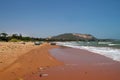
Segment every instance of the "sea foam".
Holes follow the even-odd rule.
[[[120,49],[117,49],[109,47],[101,47],[87,46],[80,46],[80,44],[78,44],[75,42],[57,42],[57,45],[65,46],[74,48],[87,50],[91,52],[95,52],[94,53],[102,55],[112,59],[116,61],[120,61]]]

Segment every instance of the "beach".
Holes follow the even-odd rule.
[[[57,79],[62,80],[120,80],[120,75],[119,77],[120,71],[120,62],[114,61],[111,59],[101,55],[99,55],[95,53],[90,52],[85,50],[72,48],[66,47],[62,48],[56,49],[51,50],[52,55],[58,59],[59,60],[63,62],[64,62],[65,66],[58,67],[54,68],[48,70],[47,72],[49,72],[50,76],[49,75],[48,79],[55,80]],[[57,75],[60,74],[62,75]]]
[[[18,47],[18,53],[15,53],[16,54],[15,58],[12,63],[6,66],[8,67],[4,68],[0,68],[2,69],[0,72],[0,80],[120,80],[120,75],[119,77],[120,71],[120,62],[114,61],[111,59],[101,55],[91,52],[82,49],[78,49],[60,46],[52,45],[47,44],[49,43],[45,43],[39,46],[36,46],[32,44],[33,47],[29,48],[24,54]],[[23,45],[22,48],[26,45],[21,44]],[[17,57],[17,54],[21,55]],[[22,54],[19,53],[20,51]],[[2,64],[1,62],[0,64]]]
[[[0,0],[0,80],[120,80],[120,0]]]
[[[120,78],[119,76],[120,72],[120,62],[114,61],[111,59],[101,55],[84,50],[80,49],[76,49],[67,47],[62,47],[64,46],[54,49],[50,50],[51,55],[57,59],[58,60],[64,63],[65,64],[60,66],[54,67],[52,67],[43,71],[42,73],[47,74],[49,75],[44,77],[39,78],[39,76],[35,77],[37,75],[39,75],[39,73],[37,73],[34,75],[30,75],[30,74],[26,76],[25,75],[25,80],[40,80],[38,79],[43,80],[119,80]]]
[[[23,44],[19,42],[0,42],[0,72],[2,70],[12,63],[16,60],[19,58],[17,57],[21,57],[20,56],[25,54],[29,51],[33,49],[38,47],[39,46],[35,46],[32,42],[28,42],[24,44]]]
[[[0,80],[24,80],[24,76],[28,74],[32,74],[36,72],[38,72],[42,69],[39,68],[49,68],[49,67],[61,65],[62,63],[58,61],[49,54],[48,50],[52,48],[56,48],[56,46],[50,46],[49,44],[45,43],[41,45],[35,45],[32,43],[28,43],[24,45],[23,44],[15,43],[0,43],[2,44],[0,45],[5,47],[7,44],[7,46],[11,46],[11,45],[15,47],[15,48],[11,50],[11,52],[10,54],[9,52],[10,50],[8,49],[2,52],[1,55],[3,55],[3,56],[0,56],[0,59],[2,63],[0,63],[0,64],[4,66],[0,66],[1,69],[0,74]],[[3,53],[7,56],[4,57]],[[14,53],[15,54],[13,54],[12,55],[13,51]],[[19,48],[16,47],[20,46],[19,47]],[[15,53],[14,51],[16,50],[16,51]],[[4,47],[3,49],[5,49]],[[14,57],[12,56],[14,55]],[[27,45],[28,44],[30,45]],[[11,53],[11,56],[10,55]],[[5,63],[7,64],[4,64]]]

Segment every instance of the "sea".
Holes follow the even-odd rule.
[[[102,55],[112,59],[116,61],[119,61],[120,63],[120,40],[115,40],[117,41],[89,41],[91,42],[87,41],[76,41],[62,42],[56,42],[57,45],[70,47],[74,48],[87,50],[91,52],[95,52],[94,53]]]

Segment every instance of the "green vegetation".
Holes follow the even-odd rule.
[[[19,42],[22,41],[15,38],[12,39],[8,42]]]
[[[0,41],[8,41],[8,36],[7,38],[8,34],[6,33],[0,33]]]
[[[44,39],[39,38],[27,37],[21,35],[23,34],[13,34],[10,36],[9,37],[7,33],[0,33],[0,41],[11,42],[15,42],[26,41],[24,42],[33,41],[43,41]]]

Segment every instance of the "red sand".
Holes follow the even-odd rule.
[[[25,76],[25,80],[120,80],[120,62],[117,62],[103,56],[93,53],[83,50],[76,49],[70,48],[57,48],[59,49],[55,49],[51,50],[53,56],[57,58],[59,60],[65,63],[65,65],[63,66],[53,67],[41,72],[41,73],[45,73],[49,75],[46,77],[41,77],[37,76],[37,77],[35,76],[40,74],[39,72],[34,75],[29,75]]]
[[[120,80],[120,62],[117,62],[103,56],[93,53],[83,50],[76,49],[70,48],[62,48],[64,47],[58,48],[54,47],[47,44],[42,47],[35,49],[22,56],[14,63],[5,70],[2,72],[0,72],[0,80]],[[52,48],[56,48],[49,51],[51,52],[51,53],[55,58],[52,57],[48,52],[49,48],[50,49]],[[46,69],[41,71],[39,68],[42,66],[46,67]],[[48,75],[45,77],[40,77],[40,74],[44,74],[44,73]],[[66,65],[60,65],[61,63],[56,60],[57,59],[65,64]],[[55,66],[58,65],[60,66]]]

